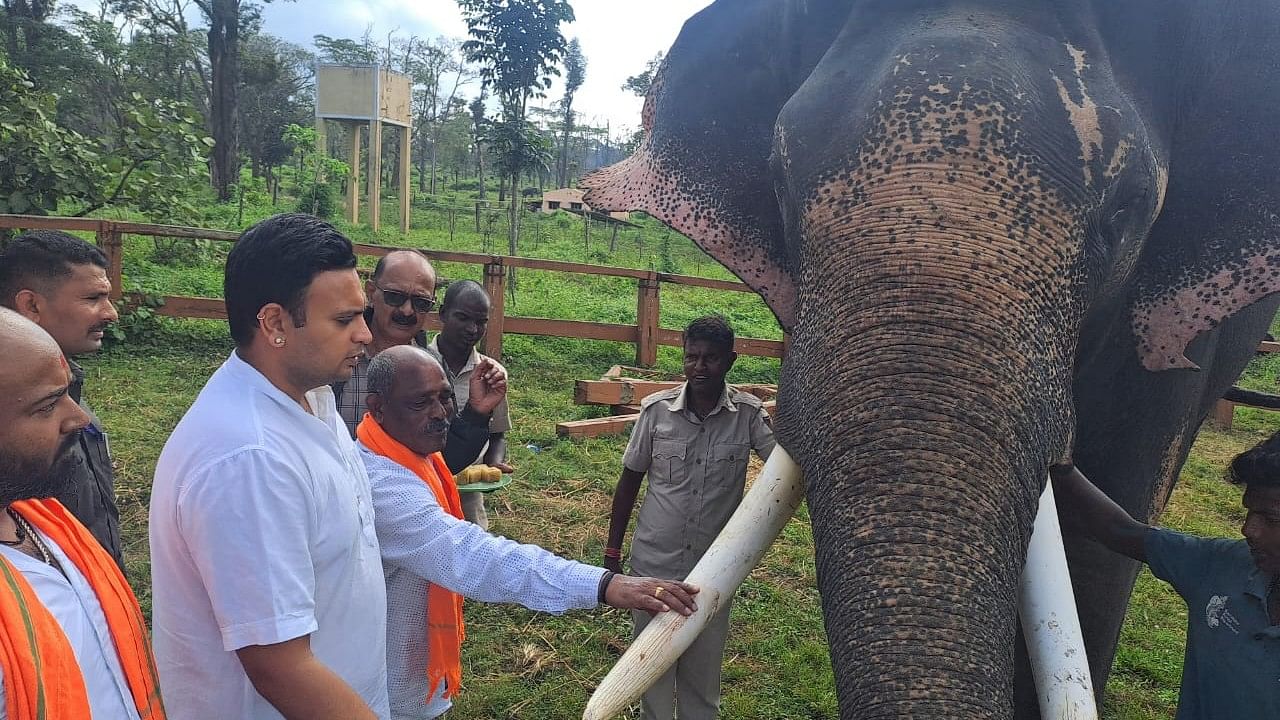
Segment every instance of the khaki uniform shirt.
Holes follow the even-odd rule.
[[[671,578],[684,578],[709,547],[738,506],[744,491],[749,449],[754,449],[760,457],[767,458],[775,443],[769,419],[758,398],[727,385],[719,403],[706,418],[700,419],[686,405],[687,384],[646,397],[622,461],[631,471],[647,473],[647,487],[631,546],[631,566],[635,573]]]
[[[450,372],[437,345],[438,335],[427,345],[427,350],[433,353],[445,367],[453,389],[456,406],[460,408],[465,407],[469,400],[469,383],[471,375],[483,356],[473,348],[470,356],[462,369],[455,375]],[[490,417],[489,433],[506,433],[512,429],[507,401],[505,397],[494,409]],[[488,448],[486,444],[474,461],[478,463],[482,461]]]

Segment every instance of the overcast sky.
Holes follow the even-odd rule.
[[[711,0],[571,0],[577,20],[561,29],[567,38],[578,37],[588,64],[585,82],[575,98],[575,107],[589,121],[610,122],[615,137],[621,135],[621,128],[638,128],[642,100],[620,89],[626,77],[642,72],[646,61],[659,52],[665,52],[674,41],[684,21],[708,4]],[[433,38],[440,35],[463,38],[466,30],[455,0],[296,0],[292,2],[273,2],[265,7],[265,31],[311,49],[314,35],[357,38],[372,24],[373,36],[383,45],[389,32],[397,29],[397,35]],[[543,104],[554,101],[563,91],[558,79]],[[96,10],[99,0],[70,0],[71,4]]]

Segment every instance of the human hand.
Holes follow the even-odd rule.
[[[639,609],[653,614],[673,610],[685,616],[690,615],[698,608],[692,597],[700,591],[695,586],[682,582],[662,580],[650,577],[635,577],[620,574],[613,576],[605,592],[605,603],[613,607],[623,609]]]
[[[482,357],[469,379],[469,392],[468,405],[477,413],[484,416],[490,415],[497,406],[506,398],[507,389],[505,368],[503,368],[490,358]]]
[[[490,463],[490,466],[499,469],[504,474],[513,474],[517,468],[505,461],[498,462]]]

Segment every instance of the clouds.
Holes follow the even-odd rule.
[[[620,88],[627,77],[643,71],[645,63],[658,52],[665,52],[673,43],[685,19],[709,4],[709,0],[572,0],[577,20],[563,29],[566,38],[578,37],[588,64],[586,79],[575,100],[575,107],[591,124],[610,124],[616,137],[622,129],[639,127],[642,100]],[[360,37],[369,25],[378,44],[386,43],[387,33],[396,30],[398,35],[465,37],[466,27],[454,0],[300,0],[291,3],[275,2],[264,8],[265,31],[310,48],[313,35],[322,34],[338,37]],[[557,101],[564,89],[558,78],[546,98],[535,103],[545,106]]]

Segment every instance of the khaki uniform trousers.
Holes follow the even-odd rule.
[[[713,720],[717,717],[720,704],[720,687],[723,653],[727,638],[731,605],[731,600],[708,624],[706,628],[678,660],[642,697],[642,720]],[[651,619],[647,612],[633,610],[634,635],[638,636]]]
[[[463,492],[459,494],[464,517],[468,521],[486,530],[489,524],[487,512],[485,505],[485,492]]]

